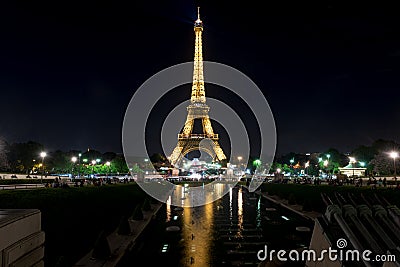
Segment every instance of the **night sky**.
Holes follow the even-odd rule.
[[[365,2],[345,1],[298,1],[294,3],[286,1],[241,1],[220,1],[200,1],[202,19],[204,23],[203,44],[204,59],[227,64],[238,69],[250,77],[262,90],[272,109],[276,122],[278,137],[278,153],[322,151],[332,147],[346,153],[361,144],[369,145],[375,139],[381,138],[399,141],[400,120],[400,19],[397,8],[376,1],[370,5]],[[121,129],[126,108],[136,89],[152,75],[166,67],[193,60],[194,42],[193,23],[199,2],[182,1],[130,1],[129,5],[110,1],[101,4],[96,1],[7,2],[2,4],[0,15],[0,95],[1,99],[0,136],[10,142],[22,142],[34,140],[44,144],[48,150],[84,150],[88,147],[102,151],[122,152]],[[190,86],[177,91],[167,102],[172,106],[190,97]],[[206,84],[206,95],[213,94],[220,99],[225,99],[223,94],[208,92]]]

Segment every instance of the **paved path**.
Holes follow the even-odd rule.
[[[288,200],[279,198],[278,196],[274,196],[270,195],[266,192],[261,192],[262,196],[273,202],[278,205],[279,205],[296,213],[310,220],[314,220],[316,218],[322,216],[322,214],[318,212],[312,211],[304,211],[302,210],[303,206],[302,205],[294,204],[288,204]]]

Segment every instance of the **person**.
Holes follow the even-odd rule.
[[[383,186],[386,187],[387,186],[387,182],[386,177],[384,177],[383,182]]]

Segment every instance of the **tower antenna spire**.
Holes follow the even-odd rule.
[[[198,11],[198,20],[200,20],[200,7],[199,6],[197,7]]]

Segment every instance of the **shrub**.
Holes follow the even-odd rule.
[[[131,228],[128,220],[126,216],[123,216],[120,221],[119,225],[117,229],[117,233],[120,235],[127,235],[131,234]]]
[[[94,248],[92,253],[92,257],[96,259],[106,259],[110,257],[111,255],[111,251],[109,243],[107,239],[107,237],[104,231],[102,231],[99,235],[95,243]]]
[[[135,208],[135,210],[133,212],[132,217],[131,215],[132,220],[143,220],[144,218],[141,208],[137,205]]]
[[[142,210],[145,211],[150,211],[152,209],[150,203],[149,199],[147,197],[144,201],[144,202],[142,206]]]

